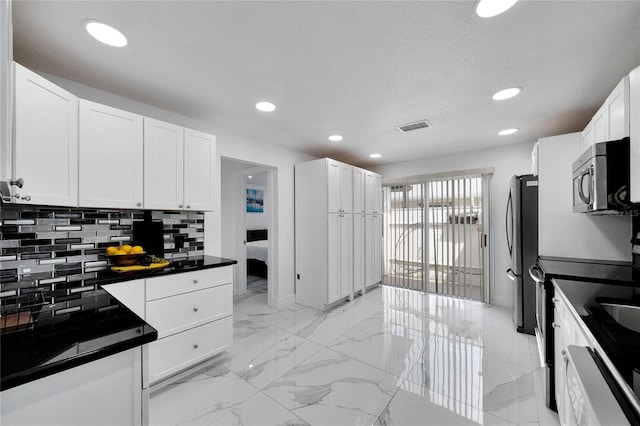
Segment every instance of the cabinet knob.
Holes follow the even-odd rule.
[[[30,201],[31,199],[30,195],[27,195],[21,198],[26,201]]]
[[[194,349],[198,349],[198,344],[194,344],[193,347]]]
[[[188,209],[192,207],[189,205],[186,206],[187,210]]]
[[[194,312],[198,312],[199,308],[198,310],[198,307],[194,307],[193,310]]]
[[[197,284],[198,282],[197,278],[196,280],[195,278],[193,281],[194,284]]]
[[[142,206],[142,203],[141,202],[137,202],[136,204],[138,207]]]
[[[183,208],[183,204],[179,204],[178,208],[179,206],[179,208]]]
[[[567,361],[568,359],[567,353],[565,349],[562,349],[561,354],[564,360]]]
[[[24,184],[24,182],[23,178],[19,178],[16,180],[10,180],[9,184],[12,186],[17,186],[18,188],[22,188]]]
[[[554,304],[558,303],[558,299],[554,297],[553,296],[552,301]]]
[[[555,322],[552,322],[552,327],[555,328],[560,328],[560,325]]]

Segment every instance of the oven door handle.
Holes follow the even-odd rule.
[[[516,276],[511,268],[509,268],[506,272],[508,278],[513,281],[515,282],[516,280]]]
[[[528,271],[530,276],[538,285],[542,285],[544,284],[544,280],[543,275],[540,270],[536,265],[534,265],[530,267]]]

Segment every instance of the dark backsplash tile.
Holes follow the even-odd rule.
[[[0,290],[0,298],[6,306],[5,300],[44,292],[62,312],[71,307],[68,302],[76,300],[84,294],[90,295],[95,286],[89,287],[97,272],[108,268],[108,260],[104,249],[110,245],[132,244],[132,223],[143,219],[144,215],[141,211],[124,211],[17,205],[3,205],[0,214]],[[200,212],[174,212],[153,211],[151,219],[162,220],[165,248],[165,259],[183,259],[188,256],[201,255],[204,250],[204,214]]]

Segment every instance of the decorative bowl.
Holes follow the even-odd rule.
[[[110,255],[108,257],[112,263],[118,266],[129,266],[137,264],[146,256],[146,251],[141,253],[132,254]]]

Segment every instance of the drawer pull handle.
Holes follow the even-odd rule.
[[[560,328],[560,325],[555,322],[552,322],[552,327],[555,328]]]
[[[194,307],[193,310],[194,312],[198,312],[199,308],[198,310],[198,307]]]
[[[194,349],[198,349],[198,344],[194,344],[193,347]]]
[[[197,284],[198,282],[197,278],[196,280],[195,278],[193,281],[194,284]]]

